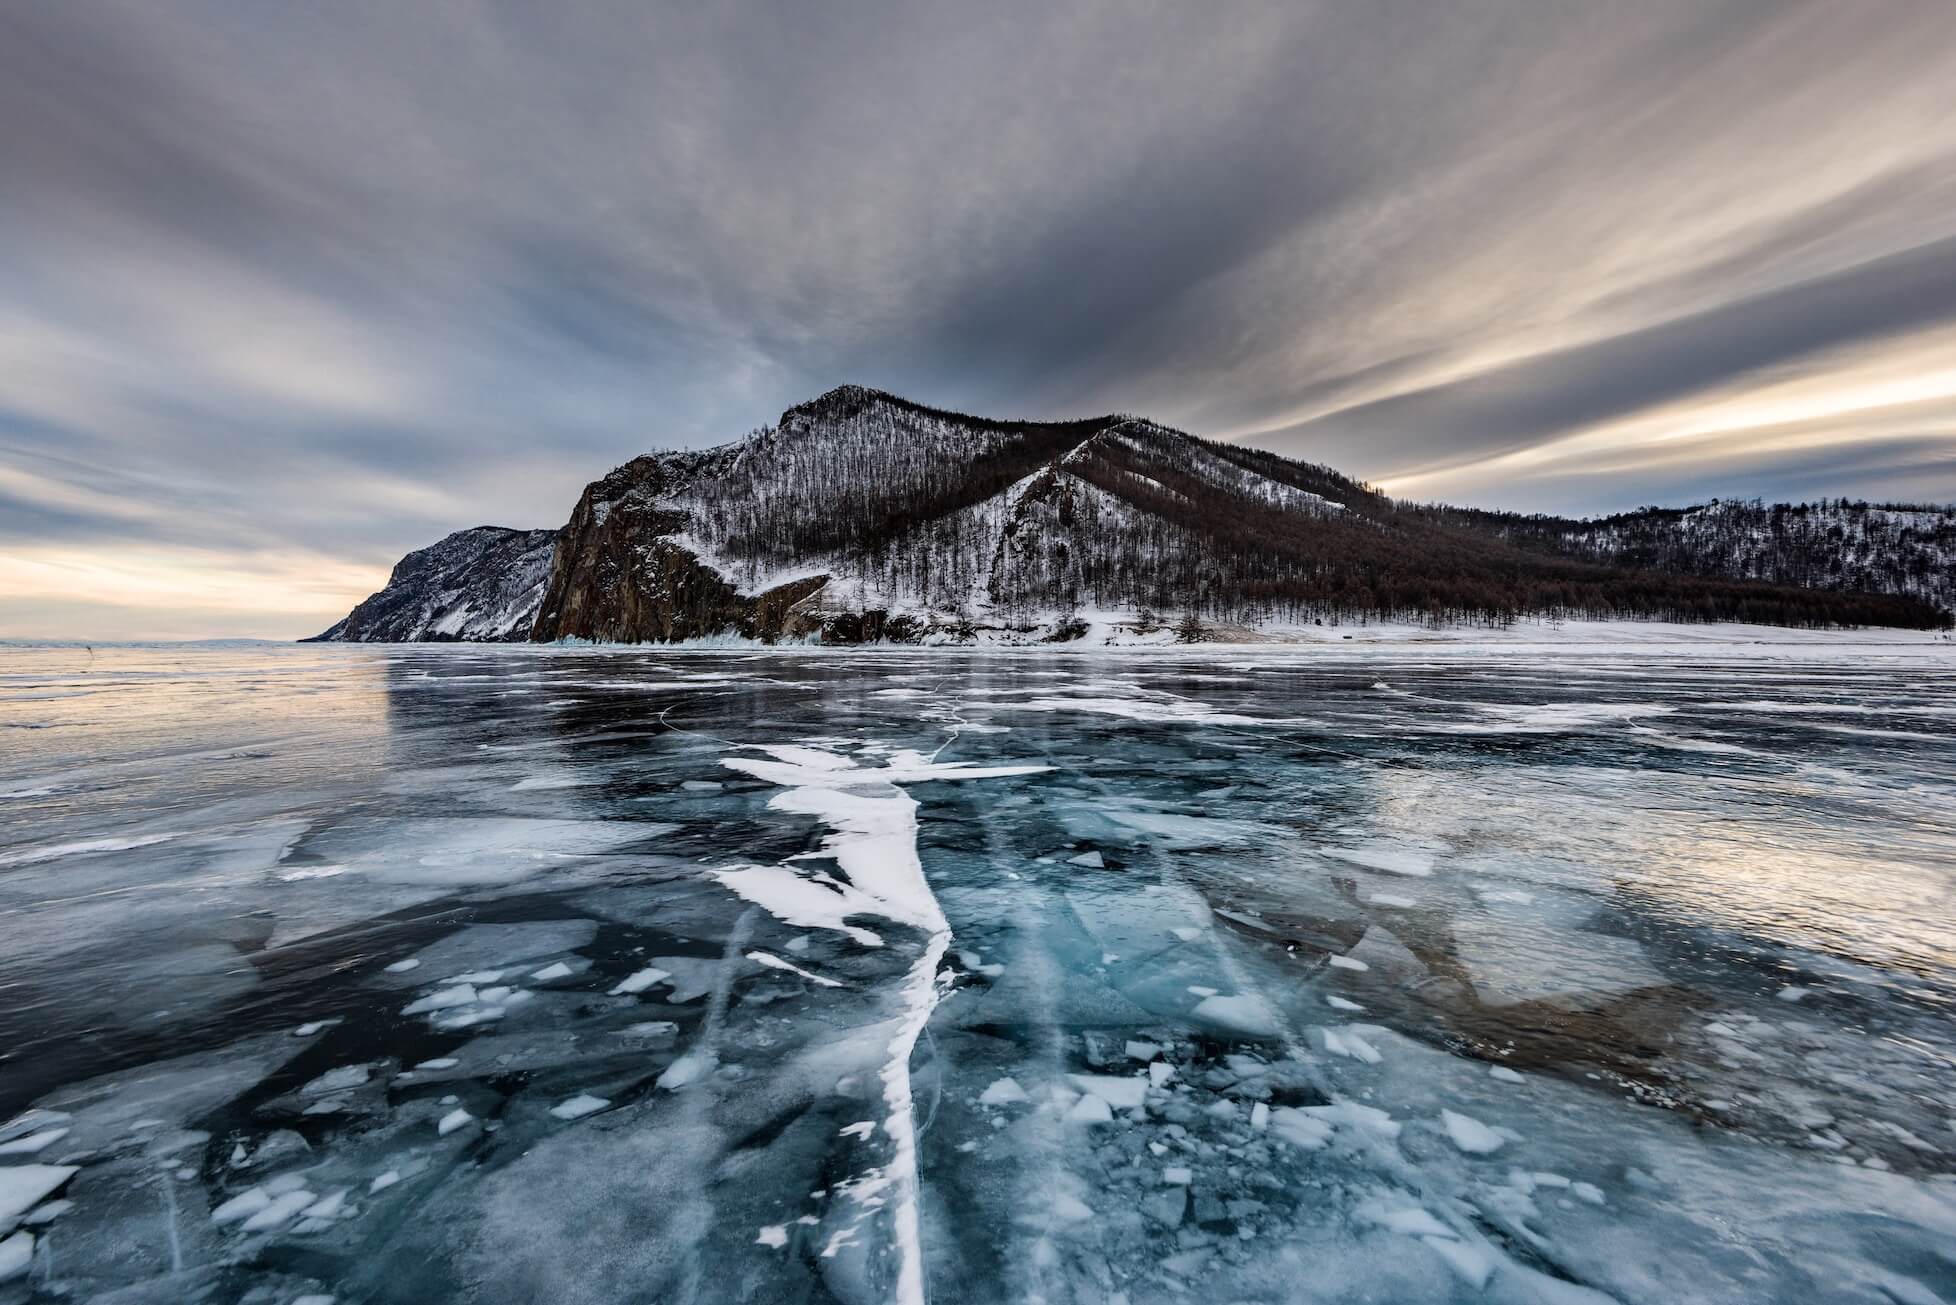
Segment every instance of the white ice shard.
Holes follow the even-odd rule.
[[[1085,1124],[1103,1124],[1112,1122],[1113,1116],[1109,1105],[1103,1098],[1090,1094],[1080,1096],[1065,1116],[1069,1122]]]
[[[0,1240],[0,1284],[25,1275],[32,1261],[36,1240],[33,1235],[23,1231]]]
[[[0,1144],[0,1156],[25,1155],[37,1154],[68,1135],[71,1130],[65,1126],[52,1128],[8,1141]]]
[[[1503,1145],[1505,1139],[1477,1119],[1444,1108],[1441,1113],[1441,1120],[1446,1133],[1458,1149],[1469,1154],[1491,1154]]]
[[[586,1094],[578,1094],[551,1108],[549,1113],[560,1120],[572,1121],[603,1110],[610,1105],[609,1099]]]
[[[465,1109],[458,1107],[441,1117],[437,1124],[438,1135],[445,1136],[464,1127],[473,1120],[473,1116]]]
[[[1373,870],[1409,877],[1426,877],[1433,873],[1434,862],[1431,855],[1424,852],[1390,846],[1373,845],[1355,848],[1320,847],[1320,854]]]
[[[1077,1090],[1097,1097],[1114,1109],[1139,1109],[1144,1103],[1148,1080],[1138,1075],[1133,1077],[1083,1074],[1068,1074],[1068,1080]]]
[[[998,1106],[1029,1101],[1028,1095],[1015,1079],[1007,1076],[996,1080],[986,1087],[979,1097],[980,1105]]]
[[[1275,1009],[1261,995],[1253,994],[1210,995],[1199,1002],[1192,1012],[1193,1018],[1239,1034],[1261,1037],[1275,1036],[1281,1032],[1281,1020]]]
[[[637,971],[622,980],[610,990],[610,995],[626,995],[639,993],[656,984],[671,977],[670,971],[653,966],[648,966]]]
[[[78,1171],[77,1166],[61,1165],[24,1164],[0,1167],[0,1227],[5,1225],[31,1209],[56,1190]]]
[[[278,1227],[289,1221],[318,1199],[314,1193],[302,1187],[271,1198],[268,1203],[244,1220],[241,1230],[248,1233]]]
[[[478,994],[472,985],[463,984],[441,989],[411,1003],[402,1009],[403,1016],[421,1014],[474,1004],[477,1000]]]

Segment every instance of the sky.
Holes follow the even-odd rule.
[[[1328,464],[1404,497],[1580,515],[1718,496],[1956,501],[1956,4],[1718,0],[1333,0],[1327,3],[595,2],[65,0],[0,7],[0,636],[103,639],[312,634],[381,584],[398,555],[468,525],[561,525],[583,484],[643,450],[722,443],[845,381],[988,416],[1059,417],[1118,411]]]

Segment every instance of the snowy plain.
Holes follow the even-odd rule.
[[[1474,634],[1377,627],[1199,648],[698,650],[432,646],[0,647],[0,1301],[1117,1301],[1956,1302],[1956,647],[1930,636],[1575,624]]]

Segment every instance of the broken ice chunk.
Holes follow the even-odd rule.
[[[1162,1182],[1167,1185],[1187,1186],[1192,1184],[1193,1178],[1192,1170],[1188,1167],[1180,1166],[1175,1166],[1162,1169]]]
[[[1371,904],[1381,906],[1395,908],[1414,908],[1417,904],[1415,900],[1400,895],[1375,892],[1367,896],[1366,901]]]
[[[1067,864],[1089,868],[1105,868],[1103,854],[1095,850],[1067,858]]]
[[[422,962],[418,959],[410,958],[392,963],[385,967],[386,972],[395,973],[406,973],[418,968]]]
[[[1076,1089],[1097,1097],[1115,1109],[1133,1109],[1141,1107],[1144,1103],[1147,1080],[1140,1077],[1125,1077],[1101,1075],[1069,1074],[1067,1079]]]
[[[322,1197],[301,1211],[301,1216],[308,1219],[331,1219],[337,1217],[343,1208],[348,1189],[341,1187]]]
[[[326,1028],[340,1023],[340,1019],[334,1018],[301,1024],[292,1031],[294,1037],[312,1037]]]
[[[0,1144],[0,1156],[37,1154],[49,1146],[67,1136],[70,1131],[67,1127],[57,1127],[22,1137]]]
[[[421,1062],[415,1066],[415,1070],[423,1070],[434,1071],[452,1068],[459,1063],[458,1059],[453,1057],[440,1057]]]
[[[1003,1077],[994,1081],[980,1094],[979,1103],[986,1106],[999,1106],[1025,1102],[1029,1099],[1028,1095],[1012,1077]]]
[[[570,977],[573,972],[570,967],[562,962],[557,962],[533,972],[532,980],[546,982]]]
[[[27,1110],[0,1127],[0,1142],[7,1141],[57,1125],[65,1124],[73,1118],[68,1112],[40,1109]]]
[[[1259,1101],[1253,1104],[1251,1111],[1250,1122],[1251,1128],[1255,1131],[1263,1131],[1268,1128],[1270,1117],[1270,1108],[1265,1102]]]
[[[549,1113],[560,1120],[572,1121],[607,1108],[610,1103],[608,1099],[585,1094],[579,1094],[551,1108]]]
[[[678,1025],[671,1021],[646,1021],[631,1024],[615,1032],[621,1036],[649,1038],[658,1038],[671,1036],[677,1032]]]
[[[1375,847],[1349,848],[1320,847],[1320,854],[1367,868],[1397,875],[1413,877],[1427,877],[1433,873],[1433,858],[1424,853],[1388,847]]]
[[[785,1225],[763,1226],[759,1231],[756,1240],[756,1244],[773,1248],[785,1247],[787,1240],[787,1229]]]
[[[0,1241],[0,1284],[24,1275],[32,1262],[35,1245],[34,1235],[24,1232],[18,1232]]]
[[[1490,1067],[1490,1076],[1498,1081],[1508,1083],[1519,1083],[1524,1081],[1523,1076],[1517,1072],[1505,1066],[1496,1065]]]
[[[695,1048],[675,1060],[656,1080],[656,1087],[667,1090],[678,1090],[690,1084],[713,1070],[717,1065],[717,1059],[711,1051]]]
[[[1154,1087],[1159,1088],[1163,1086],[1175,1075],[1176,1071],[1173,1065],[1163,1061],[1151,1062],[1148,1068],[1150,1081]]]
[[[1268,1114],[1270,1130],[1274,1135],[1303,1150],[1311,1151],[1322,1149],[1330,1141],[1333,1131],[1332,1125],[1295,1108],[1281,1107]]]
[[[37,1227],[51,1222],[74,1208],[76,1203],[72,1200],[60,1199],[36,1206],[21,1217],[20,1222],[27,1227]]]
[[[1067,1120],[1074,1123],[1093,1124],[1111,1123],[1114,1117],[1107,1102],[1098,1096],[1088,1094],[1081,1097],[1066,1114]]]
[[[1193,1017],[1241,1034],[1252,1036],[1274,1036],[1281,1030],[1278,1014],[1263,997],[1255,994],[1235,994],[1226,996],[1218,995],[1205,997],[1192,1012]]]
[[[1342,1126],[1369,1132],[1388,1139],[1397,1138],[1402,1128],[1386,1111],[1350,1100],[1340,1099],[1329,1105],[1296,1108],[1294,1113],[1332,1125]],[[1274,1116],[1283,1112],[1273,1112],[1273,1126],[1275,1122]]]
[[[401,1180],[401,1174],[396,1170],[388,1170],[377,1176],[370,1182],[368,1189],[370,1194],[377,1193],[394,1185]]]
[[[1325,995],[1325,1001],[1327,1005],[1334,1009],[1347,1012],[1361,1012],[1364,1008],[1359,1004],[1335,995]]]
[[[477,999],[477,992],[472,985],[463,984],[441,989],[411,1003],[402,1010],[403,1015],[420,1014],[473,1004]]]
[[[1358,971],[1367,971],[1369,967],[1366,962],[1344,955],[1334,954],[1328,957],[1328,962],[1331,967]]]
[[[262,1188],[254,1187],[224,1202],[212,1211],[210,1218],[213,1223],[221,1225],[242,1221],[269,1206],[271,1199]]]
[[[1334,1029],[1328,1027],[1320,1030],[1325,1050],[1329,1053],[1343,1056],[1368,1064],[1379,1064],[1382,1059],[1381,1053],[1352,1028]]]
[[[370,1066],[359,1064],[333,1069],[313,1079],[300,1088],[300,1096],[313,1096],[345,1091],[364,1085],[369,1082],[371,1075]]]
[[[1161,1054],[1162,1048],[1159,1044],[1144,1041],[1128,1040],[1124,1047],[1124,1053],[1128,1058],[1143,1061],[1151,1061]]]
[[[639,993],[659,982],[671,977],[669,971],[649,966],[634,973],[622,980],[610,990],[610,995],[625,995]]]
[[[316,1200],[315,1194],[303,1187],[271,1199],[265,1206],[249,1216],[242,1225],[242,1231],[249,1233],[277,1227],[288,1221]]]
[[[18,1216],[32,1208],[57,1189],[78,1171],[76,1166],[28,1164],[0,1168],[0,1226],[4,1226]]]
[[[1454,1111],[1442,1109],[1441,1119],[1448,1136],[1460,1151],[1470,1154],[1490,1154],[1504,1145],[1504,1139],[1480,1121]]]
[[[1458,1240],[1458,1234],[1423,1207],[1412,1205],[1389,1205],[1382,1202],[1370,1202],[1359,1207],[1356,1213],[1367,1221],[1408,1236],[1429,1237],[1446,1240]]]
[[[438,1135],[445,1136],[465,1126],[472,1121],[473,1117],[467,1110],[459,1107],[445,1114],[437,1123]]]
[[[1174,934],[1177,938],[1185,942],[1193,942],[1201,936],[1201,929],[1191,926],[1179,926],[1171,928],[1170,932]]]

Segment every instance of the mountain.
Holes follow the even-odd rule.
[[[1084,611],[1245,623],[1404,619],[1499,623],[1525,615],[1935,627],[1946,623],[1947,587],[1906,588],[1888,571],[1847,563],[1798,571],[1814,585],[1800,588],[1784,552],[1713,553],[1713,536],[1663,526],[1585,533],[1590,524],[1399,503],[1325,467],[1201,439],[1138,417],[1116,415],[1068,422],[999,421],[939,410],[862,387],[844,386],[785,412],[778,424],[714,449],[642,455],[588,486],[550,551],[528,635],[537,640],[660,641],[728,635],[837,641],[969,636],[982,627],[1030,638],[1077,635]],[[503,554],[470,563],[456,547],[439,583],[403,573],[325,637],[523,637]],[[492,606],[460,591],[478,568],[510,604]],[[374,606],[420,614],[397,624],[360,616]],[[502,613],[493,633],[467,633],[485,611]],[[415,592],[393,604],[397,585]]]
[[[1767,504],[1757,501],[1717,501],[1686,508],[1650,508],[1588,520],[1435,507],[1426,511],[1446,523],[1490,533],[1528,549],[1620,567],[1778,583],[1831,590],[1912,595],[1948,610],[1956,607],[1956,506],[1879,504],[1838,499],[1809,504]]]
[[[558,532],[482,526],[453,533],[432,546],[407,554],[395,567],[386,587],[357,606],[347,617],[313,639],[317,641],[395,642],[430,641],[521,641],[530,637],[532,623],[550,568]]]

